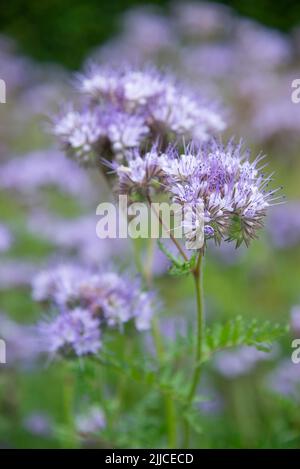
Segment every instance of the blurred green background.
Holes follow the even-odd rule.
[[[0,32],[15,38],[22,47],[22,52],[42,61],[58,62],[72,69],[78,68],[89,50],[103,42],[118,31],[120,15],[131,7],[141,5],[151,4],[164,8],[170,3],[165,0],[141,1],[137,0],[115,0],[107,1],[91,0],[87,1],[83,0],[10,0],[0,11]],[[240,14],[253,18],[271,27],[287,31],[297,25],[300,21],[300,2],[283,0],[251,0],[245,1],[235,0],[221,2],[228,5]]]

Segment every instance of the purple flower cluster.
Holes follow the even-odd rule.
[[[299,38],[296,30],[293,44],[293,37],[263,26],[251,20],[235,15],[233,11],[219,4],[198,2],[181,2],[170,9],[167,17],[161,9],[135,8],[125,14],[120,34],[93,54],[93,60],[105,64],[114,64],[116,68],[123,62],[142,66],[149,63],[169,65],[192,86],[208,96],[221,96],[231,109],[231,122],[239,133],[259,144],[272,144],[275,150],[286,148],[288,135],[289,145],[294,144],[295,154],[299,140],[299,106],[295,106],[287,96],[287,90],[290,90],[292,81],[298,76],[299,58]]]
[[[55,317],[41,323],[38,327],[41,341],[45,350],[52,354],[59,353],[74,353],[78,356],[96,353],[101,347],[101,336],[103,329],[121,327],[124,323],[133,320],[138,331],[149,330],[153,313],[153,293],[142,291],[139,282],[109,271],[101,273],[85,268],[64,265],[40,273],[33,281],[33,296],[34,300],[47,303],[60,312]]]
[[[205,141],[212,135],[224,130],[225,124],[221,115],[214,105],[208,103],[176,83],[172,77],[163,75],[155,70],[137,70],[129,69],[118,72],[109,69],[93,68],[90,73],[79,78],[79,90],[84,103],[83,111],[71,110],[63,113],[53,124],[53,133],[58,137],[67,153],[82,163],[90,163],[95,157],[114,156],[120,159],[127,155],[128,151],[145,145],[149,141],[159,139],[163,142],[166,137],[168,142],[179,137],[192,138],[198,141]]]
[[[192,144],[186,147],[184,154],[180,154],[176,149],[170,148],[165,152],[160,152],[155,146],[142,157],[139,152],[134,152],[127,156],[126,160],[127,164],[113,164],[118,177],[119,192],[131,196],[134,192],[145,197],[150,193],[157,190],[164,191],[170,196],[171,200],[191,210],[194,215],[194,222],[196,228],[198,217],[203,215],[197,209],[202,203],[204,208],[204,232],[206,239],[213,238],[218,245],[222,240],[235,241],[238,247],[244,242],[248,247],[250,240],[257,237],[257,230],[262,227],[267,208],[275,199],[274,195],[277,190],[266,190],[271,177],[261,173],[260,163],[263,158],[260,154],[252,163],[249,159],[249,152],[244,150],[241,143],[236,145],[232,140],[225,146],[215,141],[211,141],[207,144]]]

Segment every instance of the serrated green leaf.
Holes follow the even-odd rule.
[[[228,321],[223,324],[218,323],[206,330],[204,349],[204,354],[205,358],[201,361],[206,361],[211,355],[220,350],[231,347],[243,345],[252,346],[262,351],[269,352],[271,348],[272,343],[287,332],[288,328],[289,327],[277,324],[273,324],[269,321],[264,321],[260,323],[255,319],[250,321],[247,319],[242,319],[240,316],[236,318]]]

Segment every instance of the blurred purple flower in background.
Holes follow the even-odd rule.
[[[43,412],[38,411],[34,411],[26,416],[23,421],[23,427],[29,432],[33,435],[46,438],[51,436],[53,432],[53,426],[54,428],[53,422],[50,416]]]
[[[11,367],[30,367],[35,363],[39,355],[39,349],[37,339],[32,326],[24,325],[17,323],[11,319],[4,313],[0,313],[0,328],[1,338],[6,342],[6,366]]]
[[[100,321],[92,315],[91,311],[79,307],[68,311],[63,312],[52,320],[48,322],[42,322],[38,327],[38,334],[41,350],[52,356],[59,353],[67,355],[74,353],[78,356],[89,354],[96,354],[99,350],[101,346],[100,335]]]
[[[91,192],[91,184],[86,174],[71,161],[66,159],[64,155],[54,150],[45,149],[44,151],[36,151],[20,157],[12,159],[2,164],[0,170],[0,188],[4,190],[15,191],[25,195],[34,192],[43,187],[53,186],[66,193],[83,198],[88,197]]]
[[[294,305],[291,310],[290,317],[290,324],[291,330],[294,336],[300,338],[300,305]]]
[[[214,363],[214,367],[220,374],[226,378],[230,379],[234,379],[240,376],[248,374],[252,372],[255,368],[259,362],[273,359],[275,350],[273,353],[260,351],[253,347],[247,346],[243,346],[231,351],[223,351],[218,353],[215,358]]]
[[[60,248],[61,252],[66,258],[73,255],[85,265],[99,265],[100,262],[108,262],[121,255],[125,262],[130,255],[131,249],[130,243],[124,239],[98,239],[96,232],[96,224],[97,220],[94,214],[90,215],[84,215],[78,218],[67,219],[58,217],[47,212],[38,210],[32,212],[27,221],[27,229],[33,233],[38,233],[39,237]]]
[[[31,284],[31,279],[33,275],[40,267],[24,260],[14,259],[7,259],[1,260],[0,269],[0,291],[6,289],[21,287],[27,286]]]
[[[208,39],[225,34],[230,30],[232,22],[231,21],[231,10],[225,6],[217,3],[203,2],[199,3],[190,1],[175,4],[174,11],[175,20],[180,33],[184,36],[201,39]]]
[[[283,359],[279,364],[275,370],[269,375],[268,380],[268,385],[271,390],[283,395],[291,397],[298,401],[299,400],[300,380],[300,369],[299,364],[295,364],[289,359]]]
[[[12,244],[13,240],[10,230],[4,225],[2,224],[0,224],[0,253],[9,250]]]
[[[94,67],[87,74],[79,77],[79,91],[84,98],[85,107],[82,111],[67,111],[54,120],[53,127],[53,132],[58,138],[68,155],[72,156],[82,163],[95,162],[95,158],[113,155],[120,159],[127,155],[128,150],[145,145],[149,136],[150,142],[167,137],[174,140],[180,137],[193,138],[199,141],[205,141],[213,134],[223,131],[225,127],[225,123],[221,114],[215,105],[205,100],[176,82],[172,75],[163,75],[153,68],[146,69],[142,71],[128,68],[118,72],[108,68]]]
[[[295,246],[300,243],[300,201],[291,201],[284,204],[273,207],[270,211],[267,223],[267,231],[271,239],[272,244],[277,248],[287,248]]]
[[[96,433],[104,429],[106,425],[106,421],[104,413],[102,409],[98,405],[94,405],[89,408],[83,413],[77,415],[75,421],[76,428],[78,432],[84,435]]]

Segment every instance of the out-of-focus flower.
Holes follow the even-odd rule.
[[[209,384],[207,385],[205,384],[201,386],[200,385],[199,394],[205,397],[199,403],[199,407],[202,413],[208,416],[214,416],[219,414],[223,411],[224,407],[224,401],[221,394]]]
[[[87,194],[91,194],[90,183],[86,174],[71,161],[67,160],[61,153],[51,150],[44,150],[30,153],[21,157],[11,159],[2,165],[0,169],[0,188],[7,190],[13,190],[26,195],[31,193],[43,187],[53,186],[58,188],[63,192],[76,196]]]
[[[240,20],[237,24],[235,33],[236,35],[236,40],[237,54],[242,62],[247,62],[247,68],[254,66],[266,68],[282,67],[288,63],[291,57],[291,47],[287,37],[275,30],[269,29],[259,25],[259,24],[247,19],[248,20]]]
[[[271,239],[273,245],[278,248],[287,248],[292,247],[300,243],[300,202],[296,201],[292,201],[284,204],[273,207],[270,211],[267,224],[267,231]]]
[[[175,18],[180,31],[183,36],[192,37],[197,37],[202,39],[222,35],[228,31],[232,25],[231,10],[223,5],[215,3],[186,1],[186,2],[178,3],[175,7]]]
[[[0,312],[0,329],[1,339],[5,340],[6,348],[6,363],[8,367],[15,367],[17,366],[26,367],[31,365],[35,362],[39,355],[39,347],[34,332],[30,326],[24,325],[17,323],[4,314]]]
[[[68,219],[57,217],[47,212],[38,210],[33,212],[28,218],[27,229],[34,234],[38,233],[39,237],[56,246],[67,258],[74,255],[85,265],[96,265],[111,260],[115,257],[121,256],[125,259],[130,253],[130,247],[127,240],[123,239],[98,239],[95,229],[96,222],[94,215],[85,215],[78,218]]]
[[[70,110],[54,123],[53,132],[60,140],[66,152],[72,155],[81,162],[84,163],[88,161],[94,146],[99,139],[106,134],[96,113],[88,111],[80,113],[76,111]]]
[[[102,409],[98,406],[94,405],[89,408],[86,412],[78,415],[76,417],[75,423],[77,431],[83,435],[96,433],[104,429],[106,425],[106,421],[104,413]]]
[[[10,249],[12,242],[12,236],[9,230],[5,225],[1,224],[0,225],[0,253],[3,252],[4,252]]]
[[[235,249],[235,246],[231,243],[223,243],[219,246],[212,242],[208,242],[209,250],[214,259],[218,261],[219,263],[224,265],[225,267],[235,265],[240,263],[245,259],[246,250],[242,245],[240,249]]]
[[[215,358],[214,365],[215,368],[220,374],[229,379],[233,379],[238,377],[249,373],[254,370],[257,364],[262,361],[269,360],[274,358],[274,354],[261,351],[249,346],[243,346],[231,351],[223,351],[218,353]]]
[[[14,259],[6,259],[1,261],[0,268],[0,291],[6,289],[17,287],[30,285],[33,274],[37,271],[38,267],[31,263]]]
[[[38,326],[39,334],[49,353],[61,352],[65,353],[72,352],[78,355],[82,355],[97,352],[101,345],[100,338],[100,329],[107,327],[120,327],[129,320],[133,320],[137,330],[142,331],[150,328],[152,316],[154,312],[154,293],[141,290],[139,282],[113,272],[100,273],[91,269],[68,265],[70,266],[61,266],[51,270],[42,272],[33,280],[33,298],[37,301],[47,302],[59,311],[58,316],[43,322]]]
[[[300,379],[300,369],[299,364],[295,364],[290,360],[286,359],[281,362],[273,372],[269,375],[268,380],[268,385],[271,390],[283,395],[291,397],[297,400],[299,399]]]
[[[290,315],[290,324],[292,333],[297,337],[300,336],[300,305],[296,305],[292,307]]]
[[[300,111],[299,107],[293,103],[291,97],[287,95],[287,90],[291,90],[291,84],[297,75],[297,71],[289,70],[291,71],[271,76],[261,77],[261,84],[257,90],[252,90],[252,95],[253,111],[250,120],[250,125],[249,129],[256,142],[265,142],[271,144],[280,144],[280,148],[285,148],[285,152],[294,145],[299,142],[300,122]]]
[[[43,437],[50,437],[53,432],[53,424],[52,420],[49,415],[43,412],[35,411],[25,417],[23,421],[23,426],[27,431],[36,436]]]
[[[135,50],[142,55],[144,59],[155,54],[157,55],[171,47],[176,39],[175,35],[169,20],[160,13],[159,10],[149,7],[141,7],[132,9],[125,14],[123,24],[123,38],[128,48],[132,48],[133,54]],[[137,54],[136,56],[132,58],[138,58]]]
[[[136,70],[127,68],[117,72],[111,69],[94,67],[87,75],[79,77],[79,91],[83,97],[85,106],[83,111],[72,111],[64,113],[54,121],[53,132],[59,139],[68,155],[72,156],[82,163],[94,163],[97,158],[116,156],[120,158],[127,155],[128,150],[142,146],[157,139],[175,140],[179,137],[193,138],[198,141],[206,141],[211,135],[224,131],[225,123],[222,116],[216,106],[202,99],[176,82],[173,77],[164,75],[153,69]]]
[[[63,354],[67,356],[74,353],[78,356],[89,354],[96,354],[101,347],[100,334],[100,321],[92,315],[91,311],[79,307],[68,311],[63,312],[50,321],[41,323],[38,328],[38,332],[41,349],[52,356],[59,353]]]
[[[0,41],[0,59],[1,77],[7,85],[9,94],[11,95],[18,92],[28,85],[34,76],[35,68],[33,63],[28,59],[18,54],[15,43],[9,38],[1,36]]]

